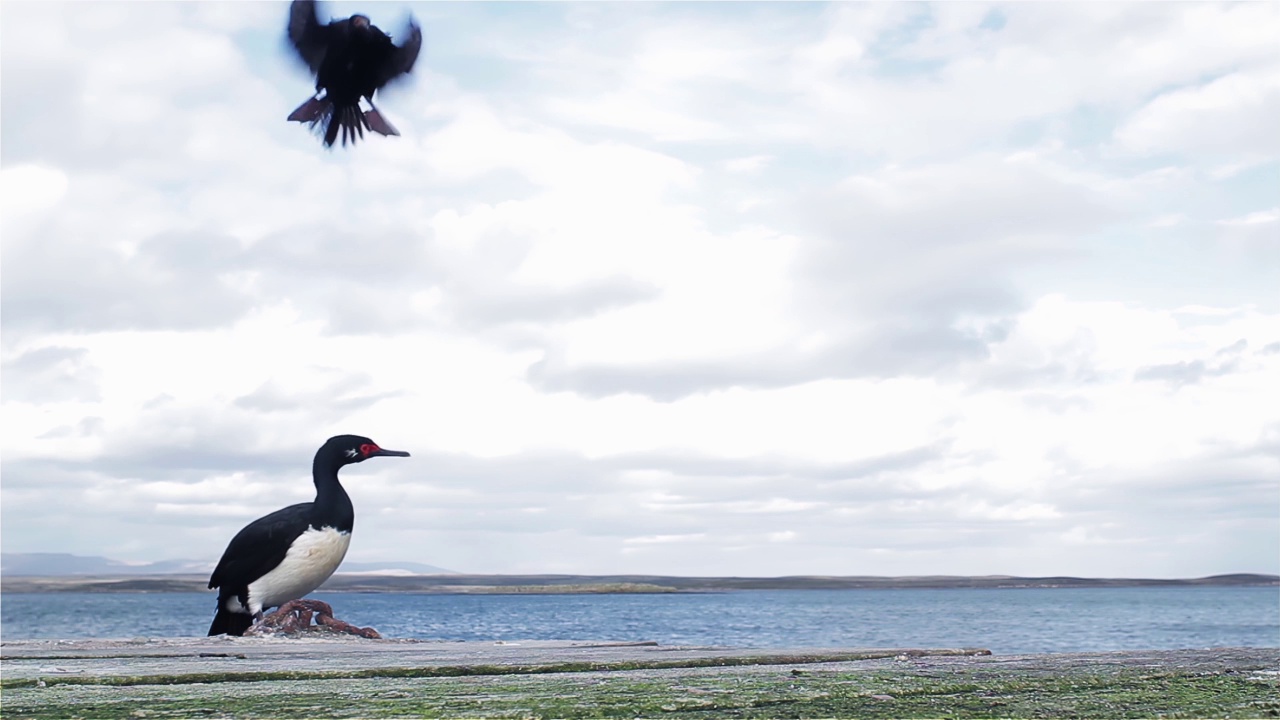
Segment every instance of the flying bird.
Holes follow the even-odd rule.
[[[279,607],[312,592],[333,574],[345,556],[354,522],[354,508],[338,477],[338,470],[346,465],[362,462],[373,457],[391,456],[408,457],[409,452],[384,450],[366,436],[343,435],[330,438],[316,453],[313,463],[313,478],[316,489],[315,501],[286,507],[253,521],[233,537],[212,574],[208,588],[219,588],[218,605],[208,635],[244,635],[266,608]]]
[[[324,127],[324,145],[332,147],[341,132],[343,146],[363,137],[365,128],[386,136],[400,134],[380,113],[373,103],[373,93],[412,70],[422,45],[422,32],[411,17],[402,44],[398,46],[366,16],[357,14],[321,25],[315,0],[293,0],[290,7],[288,39],[316,79],[316,94],[289,115],[288,121],[308,122],[313,128]],[[370,110],[363,112],[359,104],[362,98],[368,102]]]

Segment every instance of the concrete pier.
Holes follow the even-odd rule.
[[[540,641],[516,642],[440,642],[409,640],[373,640],[323,635],[288,638],[140,638],[128,640],[31,640],[0,643],[1,707],[4,718],[103,717],[648,717],[681,714],[709,717],[862,717],[1123,716],[1270,717],[1280,713],[1280,648],[1254,648],[1108,653],[999,656],[978,648],[762,649],[663,646],[656,643]]]

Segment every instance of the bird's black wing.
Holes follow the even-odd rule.
[[[223,586],[245,586],[263,576],[283,560],[293,540],[308,528],[313,503],[301,503],[278,510],[252,522],[234,536],[212,574],[208,585],[210,589]]]
[[[411,17],[408,24],[404,42],[398,47],[388,40],[383,46],[375,66],[374,80],[375,88],[380,88],[400,76],[408,73],[412,70],[420,51],[423,39],[421,29]]]
[[[317,3],[313,0],[294,0],[291,4],[288,28],[288,37],[301,58],[310,68],[313,74],[319,71],[329,44],[329,26],[320,24],[317,13]]]

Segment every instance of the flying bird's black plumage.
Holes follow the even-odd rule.
[[[332,146],[341,132],[343,145],[363,137],[364,130],[368,129],[383,135],[399,135],[398,131],[382,116],[373,104],[374,92],[413,69],[422,44],[421,30],[411,18],[403,44],[398,46],[365,16],[357,15],[323,24],[318,20],[316,0],[292,0],[287,33],[289,40],[316,78],[316,95],[300,106],[287,119],[291,121],[308,122],[314,127],[324,126],[325,146]],[[362,111],[359,104],[362,98],[369,102],[370,111]]]
[[[253,521],[233,537],[211,576],[208,588],[219,588],[217,611],[207,634],[243,635],[264,610],[298,599],[320,586],[337,568],[345,556],[354,522],[354,508],[338,477],[338,470],[346,465],[362,462],[373,457],[394,456],[405,457],[410,453],[383,449],[365,436],[343,435],[331,438],[317,451],[313,463],[313,479],[316,489],[315,501],[286,507]]]

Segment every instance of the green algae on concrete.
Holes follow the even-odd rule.
[[[824,663],[642,668],[523,674],[503,665],[503,674],[463,674],[436,677],[393,675],[127,686],[79,684],[10,687],[3,692],[2,709],[4,718],[162,718],[185,717],[289,718],[491,717],[498,718],[730,717],[735,718],[838,717],[1081,717],[1104,718],[1157,717],[1280,717],[1280,649],[1229,649],[1225,650],[996,657],[900,656]]]
[[[809,663],[905,656],[990,654],[983,649],[816,649],[787,651],[763,649],[684,646],[660,646],[657,642],[547,641],[493,642],[449,642],[422,640],[374,640],[308,632],[286,637],[216,638],[137,638],[130,640],[21,640],[0,644],[4,680],[0,687],[17,688],[39,684],[101,684],[126,685],[245,681],[361,678],[384,676],[423,677],[486,674],[519,674],[625,670],[750,664]]]
[[[1107,677],[1023,680],[994,677],[971,677],[957,682],[885,673],[822,672],[800,677],[781,672],[768,676],[663,677],[521,676],[474,676],[467,678],[402,678],[339,682],[310,680],[206,685],[176,694],[155,686],[143,688],[63,686],[4,693],[5,718],[100,718],[226,716],[239,718],[458,717],[738,717],[742,718],[821,717],[1269,717],[1280,715],[1280,684],[1241,676],[1190,676],[1174,674],[1124,673]]]
[[[62,685],[102,685],[123,686],[303,680],[340,680],[401,677],[414,678],[506,675],[525,675],[584,672],[609,672],[759,665],[792,665],[878,659],[892,657],[919,657],[924,652],[940,655],[974,655],[991,654],[984,650],[959,650],[911,651],[888,650],[884,651],[829,651],[821,653],[777,653],[748,656],[714,656],[664,660],[642,659],[602,662],[545,662],[534,664],[479,664],[339,669],[325,671],[255,670],[208,673],[186,672],[175,674],[152,673],[139,675],[67,676],[49,675],[38,677],[0,679],[0,689]],[[149,657],[183,657],[162,655]]]

